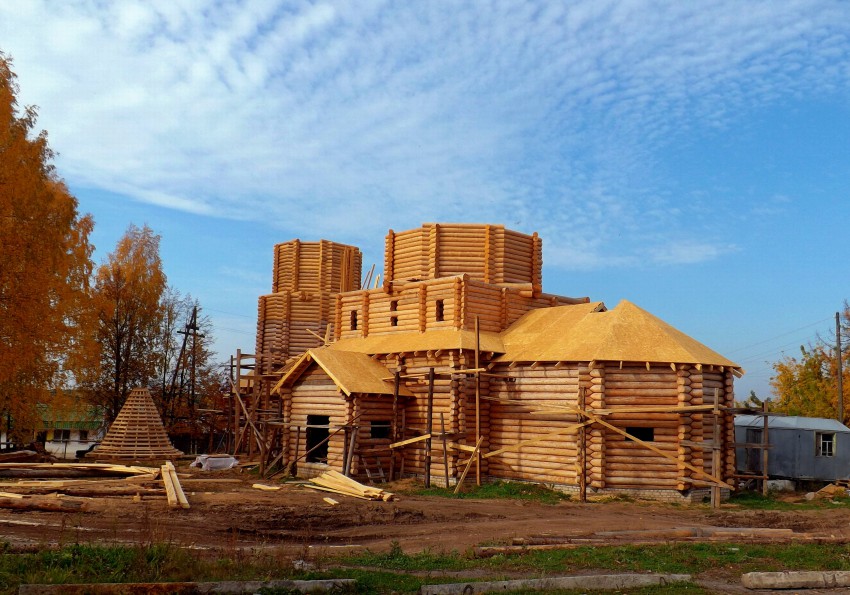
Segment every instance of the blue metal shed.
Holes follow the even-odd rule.
[[[768,463],[768,474],[770,478],[831,481],[850,478],[850,428],[833,419],[786,416],[768,416],[768,441],[771,446]],[[762,442],[764,417],[755,415],[738,415],[735,419],[735,442],[753,444]],[[737,469],[740,474],[762,474],[761,449],[738,447],[736,451]]]

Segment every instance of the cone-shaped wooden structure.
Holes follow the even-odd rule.
[[[99,446],[86,456],[90,458],[126,459],[156,459],[177,457],[184,454],[172,446],[150,393],[147,388],[137,388],[132,390],[124,405]]]

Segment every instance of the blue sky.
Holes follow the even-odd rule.
[[[362,247],[365,265],[381,264],[384,234],[434,221],[496,222],[527,233],[538,231],[544,239],[544,291],[607,302],[632,301],[742,365],[749,373],[736,384],[739,397],[769,394],[770,363],[832,329],[832,317],[850,295],[846,236],[850,214],[850,3],[817,1],[607,2],[368,2],[40,1],[0,3],[0,49],[13,57],[23,103],[40,106],[39,126],[48,131],[59,172],[97,224],[94,239],[101,259],[131,223],[149,225],[162,236],[162,254],[170,284],[197,297],[214,320],[220,355],[253,350],[257,296],[270,291],[272,245],[292,238],[337,240]]]

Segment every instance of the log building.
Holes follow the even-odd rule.
[[[255,409],[268,413],[251,424],[266,462],[293,463],[301,476],[332,468],[363,480],[414,475],[442,485],[454,485],[471,470],[478,481],[501,479],[547,483],[566,492],[633,495],[688,501],[707,496],[709,487],[729,488],[735,470],[733,417],[733,379],[744,371],[732,362],[626,300],[609,310],[603,303],[542,292],[542,243],[537,234],[525,235],[497,225],[433,224],[386,236],[383,284],[360,289],[360,254],[356,248],[322,241],[318,245],[291,242],[275,247],[274,294],[261,297],[256,359],[262,377],[272,379]],[[308,263],[306,246],[322,255]]]

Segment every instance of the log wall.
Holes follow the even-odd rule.
[[[335,309],[335,339],[385,335],[403,332],[453,329],[472,331],[475,327],[475,317],[479,318],[481,330],[487,332],[502,332],[523,315],[533,309],[586,302],[586,298],[573,298],[543,294],[535,294],[531,285],[502,286],[485,283],[463,275],[416,282],[394,283],[387,286],[389,293],[380,289],[364,290],[337,295]]]
[[[538,367],[524,366],[510,367],[501,365],[494,368],[494,373],[512,377],[510,379],[494,377],[489,382],[489,396],[493,398],[489,405],[489,451],[506,448],[526,440],[542,440],[514,451],[487,458],[490,477],[564,484],[577,484],[577,433],[547,437],[548,434],[576,423],[576,414],[550,412],[537,414],[533,411],[550,407],[577,406],[580,371],[574,366],[555,369],[553,364]]]
[[[386,287],[393,282],[433,279],[467,273],[471,278],[487,283],[504,284],[527,284],[539,293],[542,285],[542,242],[537,234],[528,235],[509,230],[500,225],[472,224],[444,224],[428,223],[417,229],[396,233],[391,229],[386,237],[384,270]]]
[[[296,451],[302,456],[307,450],[306,434],[307,415],[329,416],[330,435],[339,427],[350,423],[353,418],[353,401],[342,395],[330,378],[316,364],[312,364],[292,387],[286,399],[284,419],[285,423],[284,440],[288,460],[293,460]],[[346,447],[344,431],[340,431],[331,437],[328,443],[328,465],[339,472],[343,470],[343,454]],[[296,441],[299,437],[296,425],[301,427],[300,438],[296,449]]]
[[[323,343],[311,332],[323,336],[330,325],[332,337],[336,313],[334,296],[341,292],[359,290],[362,256],[358,248],[324,240],[317,242],[304,242],[295,240],[275,245],[272,294],[259,297],[256,348],[258,373],[267,374],[280,367],[287,360]]]
[[[672,461],[609,429],[605,430],[605,487],[619,487],[640,488],[645,487],[677,489],[679,474],[677,460],[679,456],[679,415],[675,413],[612,413],[605,420],[623,431],[629,428],[651,428],[654,434],[651,444],[672,457]],[[607,408],[648,406],[668,406],[673,409],[679,405],[679,386],[677,373],[668,366],[652,366],[650,370],[643,366],[628,366],[607,366],[605,370],[605,399]]]

